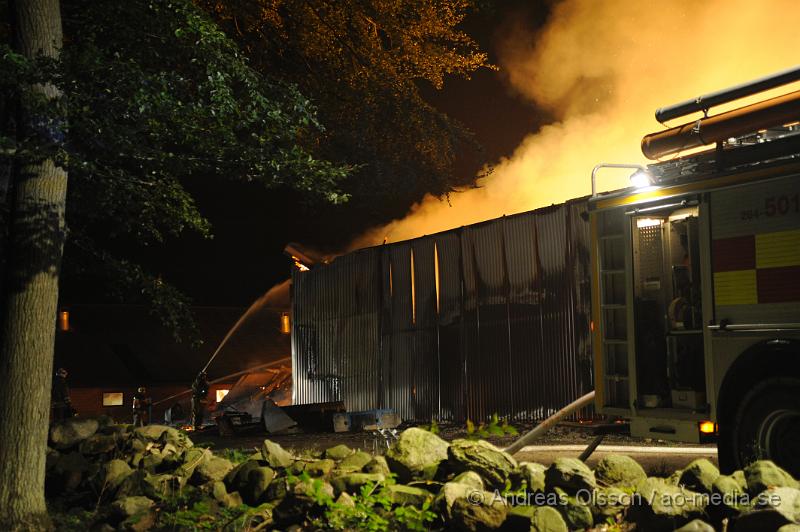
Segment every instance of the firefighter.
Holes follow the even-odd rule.
[[[51,395],[52,421],[60,421],[72,417],[74,414],[69,393],[69,389],[66,380],[68,373],[65,368],[59,368],[54,376],[52,384]]]
[[[150,420],[150,408],[152,404],[152,400],[145,387],[139,387],[133,397],[132,405],[133,407],[133,426],[143,426],[149,424]]]
[[[201,371],[195,380],[192,385],[192,424],[195,430],[200,430],[202,426],[205,406],[208,401],[207,397],[209,392],[209,385],[205,371]]]

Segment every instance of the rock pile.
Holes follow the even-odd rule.
[[[486,441],[458,440],[449,443],[418,427],[405,430],[384,458],[338,445],[319,453],[297,456],[268,439],[259,450],[238,464],[195,446],[185,434],[164,426],[133,427],[113,424],[110,420],[72,419],[53,427],[47,459],[47,488],[52,508],[83,508],[88,530],[138,530],[200,526],[212,529],[260,529],[297,527],[421,529],[560,531],[615,527],[621,529],[702,531],[726,528],[734,532],[762,530],[800,531],[800,492],[797,481],[770,461],[759,461],[726,477],[706,459],[697,460],[667,478],[648,477],[640,465],[627,456],[613,455],[603,458],[593,470],[577,459],[559,458],[549,466],[518,461]]]

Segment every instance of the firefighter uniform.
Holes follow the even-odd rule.
[[[69,394],[69,389],[66,381],[67,371],[63,368],[59,368],[56,373],[53,379],[51,393],[52,421],[60,421],[67,418],[72,417],[74,412],[71,404],[71,400]]]
[[[145,387],[140,387],[134,395],[132,403],[133,409],[133,426],[143,426],[149,424],[150,420],[150,408],[152,404],[152,400]]]
[[[207,397],[209,392],[209,385],[206,374],[205,372],[201,372],[197,377],[192,385],[192,424],[195,430],[199,430],[202,428],[203,418],[205,407],[208,401]]]

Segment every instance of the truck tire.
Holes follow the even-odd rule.
[[[772,460],[795,476],[800,476],[800,379],[779,377],[761,381],[744,396],[738,407],[732,424],[728,427],[721,427],[719,457],[724,470],[739,469],[756,460],[763,459]]]

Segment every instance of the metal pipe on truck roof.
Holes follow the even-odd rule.
[[[681,102],[657,109],[655,113],[656,119],[660,122],[687,115],[694,112],[707,110],[711,107],[725,103],[754,94],[800,80],[800,65],[757,79]]]
[[[642,151],[647,158],[655,159],[682,151],[725,140],[729,138],[760,130],[783,125],[800,119],[800,90],[791,93],[743,107],[717,115],[681,125],[667,130],[646,135],[641,142]]]

